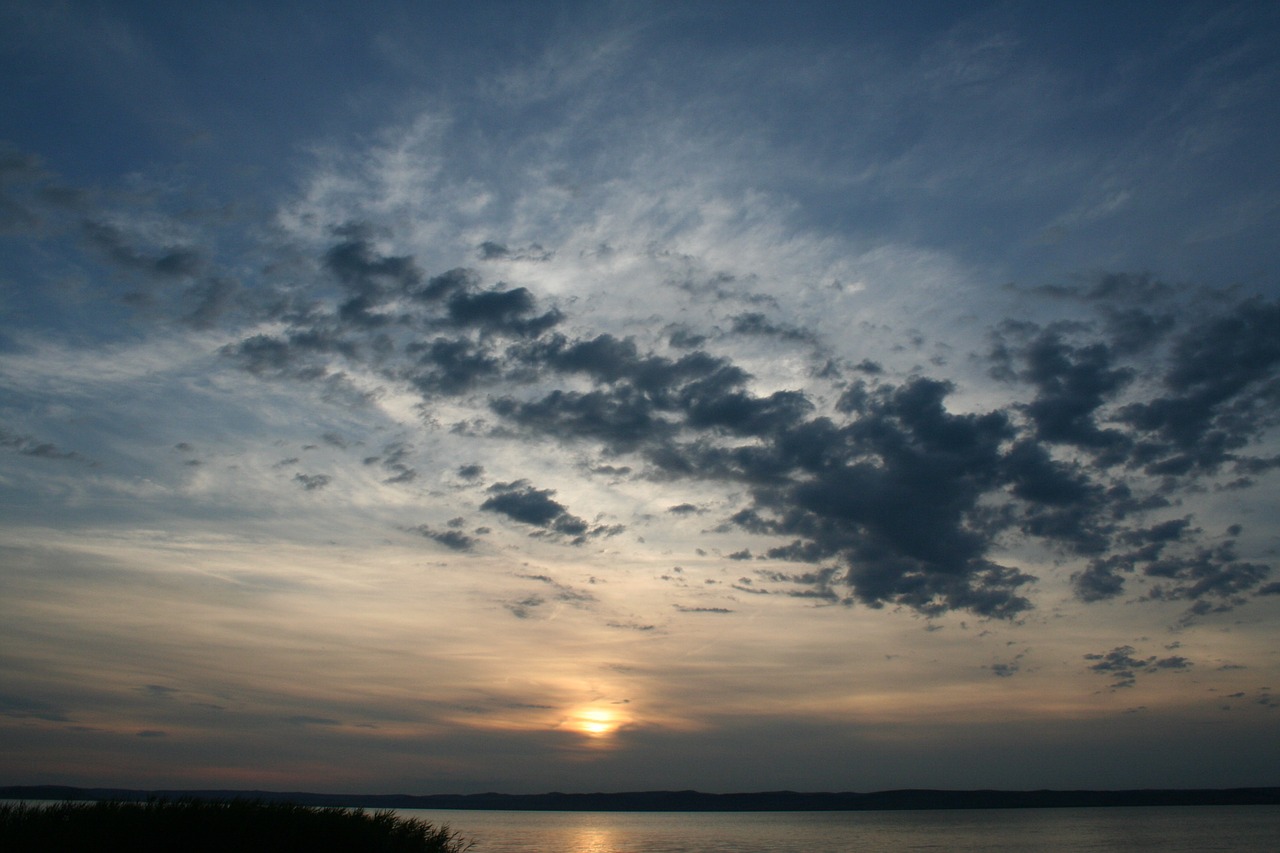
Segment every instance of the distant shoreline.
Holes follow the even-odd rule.
[[[723,812],[780,811],[848,811],[1227,805],[1280,805],[1280,787],[1209,789],[1072,790],[1007,791],[999,790],[897,790],[866,793],[846,792],[769,792],[714,794],[691,791],[658,791],[607,793],[553,793],[522,795],[487,793],[460,795],[413,795],[331,794],[245,790],[149,790],[41,785],[0,786],[0,800],[98,800],[143,801],[157,799],[250,800],[316,806],[387,809],[548,811]]]

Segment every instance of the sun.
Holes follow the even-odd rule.
[[[598,707],[588,707],[576,711],[571,718],[571,724],[576,730],[593,738],[604,738],[616,732],[623,722],[617,713],[609,709]]]

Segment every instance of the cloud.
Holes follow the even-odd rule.
[[[801,313],[757,288],[768,272],[759,253],[720,267],[694,243],[625,248],[617,239],[517,236],[459,243],[488,270],[491,264],[534,261],[518,269],[541,271],[561,263],[573,245],[605,270],[624,256],[668,273],[664,284],[709,309],[641,337],[590,327],[598,317],[571,296],[545,305],[535,291],[558,286],[536,271],[520,283],[492,282],[464,266],[431,275],[394,221],[355,198],[331,204],[303,233],[314,239],[310,257],[289,260],[309,277],[307,287],[279,287],[250,299],[240,276],[218,270],[209,242],[160,215],[150,227],[80,204],[78,237],[115,268],[184,286],[170,307],[175,320],[206,331],[237,318],[245,322],[221,351],[230,362],[264,380],[302,382],[372,400],[379,385],[412,395],[423,414],[443,404],[473,406],[472,434],[551,440],[608,458],[595,470],[635,478],[725,486],[744,498],[718,529],[744,534],[727,552],[832,567],[837,571],[808,592],[873,607],[904,606],[931,616],[958,609],[1009,619],[1031,608],[1032,573],[997,554],[1018,537],[1041,542],[1077,561],[1073,586],[1081,602],[1110,601],[1140,586],[1140,601],[1187,601],[1187,619],[1232,609],[1266,586],[1270,566],[1241,556],[1235,543],[1204,543],[1196,530],[1171,541],[1134,542],[1135,533],[1219,473],[1236,475],[1220,488],[1243,489],[1280,463],[1261,446],[1280,420],[1280,303],[1261,298],[1227,300],[1147,275],[1113,272],[1038,293],[1085,311],[1084,319],[1004,322],[992,314],[993,339],[985,358],[1009,398],[983,409],[963,384],[919,367],[903,375],[878,348],[874,361],[852,348],[803,374],[760,358],[742,341],[762,338],[823,349],[822,311]],[[527,483],[522,490],[489,492],[485,509],[574,542],[622,529],[588,522]],[[393,485],[416,482],[413,448],[403,441],[372,457]],[[48,181],[34,160],[14,153],[4,159],[10,195]],[[442,138],[447,125],[425,121],[369,162]],[[4,432],[3,445],[33,457],[72,458],[54,444]],[[299,475],[303,489],[324,488],[328,475]],[[461,465],[458,478],[474,483],[483,469]],[[430,183],[440,177],[427,163],[420,177]]]
[[[298,726],[321,726],[326,727],[342,725],[341,721],[332,718],[320,717],[309,715],[294,715],[284,719],[287,724]]]
[[[0,142],[0,233],[14,233],[34,231],[44,220],[39,188],[47,182],[49,177],[36,156],[22,151],[6,142]]]
[[[497,483],[489,487],[490,497],[481,505],[481,509],[500,513],[523,523],[540,527],[547,527],[560,517],[567,515],[566,508],[551,498],[555,491],[535,489],[524,480],[510,483]],[[582,524],[581,520],[576,520],[573,524]]]
[[[207,330],[215,327],[219,321],[231,308],[240,289],[238,284],[233,281],[221,278],[211,278],[192,284],[183,294],[184,301],[191,306],[188,312],[180,318],[182,322],[198,330]]]
[[[575,588],[557,581],[549,576],[540,574],[536,575],[520,574],[519,578],[535,581],[550,587],[553,591],[552,600],[566,603],[581,608],[589,607],[597,602],[596,597],[589,592]]]
[[[732,317],[731,333],[736,335],[770,337],[775,337],[788,341],[810,343],[816,342],[815,336],[811,331],[770,321],[765,314],[757,312],[749,312],[736,315]]]
[[[459,328],[473,327],[488,332],[525,337],[535,337],[559,323],[563,317],[554,309],[534,317],[537,306],[532,294],[525,288],[519,287],[508,290],[493,290],[477,292],[457,291],[450,296],[447,302],[448,318]]]
[[[414,481],[417,477],[417,470],[409,465],[407,461],[413,452],[413,447],[404,442],[393,442],[384,446],[381,454],[368,456],[363,459],[363,464],[367,466],[380,465],[389,475],[383,482],[387,484],[406,484]]]
[[[1096,661],[1088,667],[1090,671],[1105,675],[1114,679],[1110,686],[1112,690],[1135,686],[1138,674],[1169,670],[1185,670],[1193,666],[1192,662],[1181,656],[1172,656],[1164,658],[1153,656],[1142,658],[1135,657],[1136,651],[1132,645],[1117,646],[1108,652],[1087,654],[1083,656],[1086,661]]]
[[[1152,527],[1128,532],[1120,540],[1126,544],[1140,544],[1138,549],[1120,551],[1095,559],[1088,568],[1072,577],[1081,598],[1090,601],[1116,597],[1124,591],[1126,575],[1139,575],[1149,580],[1150,586],[1145,596],[1150,600],[1190,600],[1194,602],[1183,616],[1184,623],[1212,612],[1225,612],[1244,602],[1244,594],[1258,587],[1270,574],[1270,566],[1243,560],[1236,553],[1234,540],[1229,539],[1209,547],[1195,546],[1188,519],[1175,519]]]
[[[149,684],[140,689],[148,696],[159,698],[167,698],[180,691],[175,688],[156,684]]]
[[[478,541],[475,537],[468,535],[457,529],[437,530],[433,529],[426,523],[409,528],[410,531],[436,542],[452,550],[463,552],[473,550]]]
[[[1051,327],[1041,331],[1021,348],[1016,357],[1025,366],[1020,378],[1036,387],[1037,396],[1023,407],[1035,428],[1035,437],[1042,442],[1073,445],[1091,450],[1104,463],[1122,461],[1126,437],[1120,431],[1099,429],[1095,419],[1098,409],[1121,390],[1133,377],[1132,371],[1115,366],[1110,348],[1104,342],[1075,346],[1063,341],[1063,327]]]
[[[1280,370],[1280,304],[1252,297],[1222,314],[1198,323],[1173,339],[1171,357],[1162,378],[1163,395],[1148,401],[1133,403],[1122,410],[1123,420],[1141,434],[1133,456],[1149,473],[1167,475],[1215,472],[1224,462],[1240,460],[1239,451],[1265,430],[1277,425],[1276,385]]]
[[[491,241],[485,241],[478,246],[477,255],[480,260],[487,261],[503,260],[508,261],[522,261],[543,262],[551,260],[555,253],[545,249],[539,243],[533,243],[527,246],[511,248],[504,244]]]
[[[532,618],[535,610],[545,604],[545,600],[542,596],[536,595],[531,595],[519,600],[505,603],[502,605],[517,618],[522,620]]]
[[[554,490],[533,488],[526,480],[504,483],[495,483],[486,490],[490,496],[480,505],[480,509],[504,515],[514,520],[540,529],[540,532],[567,538],[574,544],[583,544],[590,537],[615,535],[623,530],[621,526],[594,525],[568,512],[566,507],[553,499]]]
[[[328,249],[324,257],[324,266],[345,288],[347,295],[338,308],[337,317],[342,322],[370,328],[376,328],[392,321],[387,315],[374,313],[374,309],[383,305],[391,296],[414,291],[423,277],[412,258],[402,256],[380,257],[371,242],[372,229],[362,224],[350,224],[335,229],[335,235],[345,239]]]
[[[603,452],[611,472],[639,470],[644,478],[719,483],[744,491],[747,501],[717,528],[771,541],[732,552],[834,567],[805,594],[874,607],[904,606],[930,616],[963,609],[987,617],[1013,618],[1031,608],[1032,573],[993,556],[1015,533],[1089,562],[1072,575],[1077,595],[1084,603],[1113,599],[1141,580],[1145,601],[1188,599],[1188,619],[1236,607],[1267,579],[1270,567],[1239,557],[1232,544],[1203,545],[1198,532],[1150,515],[1175,506],[1177,495],[1227,465],[1261,474],[1272,462],[1246,449],[1277,422],[1280,355],[1273,346],[1280,306],[1255,300],[1221,306],[1185,324],[1147,310],[1139,298],[1169,287],[1140,277],[1104,276],[1071,295],[1096,315],[1079,321],[997,322],[987,363],[1009,392],[1011,402],[984,410],[952,410],[957,383],[920,373],[902,377],[867,361],[831,362],[822,374],[793,377],[794,387],[766,387],[730,355],[711,351],[707,338],[685,335],[672,351],[608,332],[593,333],[557,308],[543,310],[528,287],[485,286],[477,273],[457,268],[429,278],[411,254],[389,252],[364,225],[336,229],[321,262],[346,295],[296,313],[286,332],[251,335],[223,351],[258,377],[308,382],[362,370],[417,395],[425,412],[442,400],[472,400],[487,408],[488,419],[471,421],[477,434],[543,440]],[[574,543],[622,529],[588,522],[525,479],[491,485],[481,508]],[[735,334],[800,340],[792,326],[757,310],[731,317]],[[365,464],[382,464],[393,482],[411,482],[408,445],[390,444]],[[480,466],[460,466],[460,480],[479,480]]]
[[[60,723],[72,721],[67,710],[50,703],[29,697],[0,694],[0,715],[18,718],[31,718]]]
[[[84,458],[74,451],[68,451],[58,448],[55,444],[26,435],[16,434],[0,426],[0,446],[13,450],[22,455],[36,458],[52,460],[75,460]]]
[[[218,34],[267,31],[249,7],[198,15],[179,28],[113,12],[76,25],[66,9],[6,39],[59,123],[34,122],[52,140],[62,126],[103,126],[76,112],[96,86],[136,144],[99,156],[93,136],[51,146],[93,190],[67,187],[34,157],[0,152],[0,230],[18,234],[6,247],[1,338],[7,540],[35,554],[4,562],[15,657],[43,661],[11,694],[34,697],[54,716],[92,707],[96,733],[76,733],[84,764],[159,778],[157,768],[116,761],[99,744],[166,731],[190,761],[267,778],[291,770],[288,739],[304,740],[319,774],[348,789],[429,775],[454,790],[596,784],[594,777],[668,784],[663,775],[690,765],[723,789],[751,762],[742,742],[778,744],[763,785],[813,785],[824,758],[888,744],[860,772],[887,787],[936,785],[949,763],[974,787],[982,775],[1052,773],[1063,788],[1121,756],[1126,769],[1204,716],[1206,686],[1238,706],[1228,748],[1179,759],[1189,784],[1246,784],[1270,707],[1254,703],[1279,589],[1273,580],[1269,505],[1275,499],[1279,373],[1270,351],[1275,169],[1260,131],[1275,114],[1271,27],[1252,31],[1257,15],[1118,20],[1093,52],[1072,50],[1082,29],[1073,14],[848,15],[816,32],[783,12],[539,13],[494,30],[489,15],[449,14],[431,28],[416,14],[308,21],[308,44],[327,43],[359,61],[290,64],[278,49],[259,78],[326,85],[227,88],[224,76],[182,97],[194,78],[183,72],[146,75],[161,100],[205,111],[158,123],[105,56],[219,55],[262,70],[261,46],[289,39],[244,40]],[[1082,705],[1071,669],[1102,692],[1127,678],[1151,712],[1119,718],[1106,747],[1085,724],[1008,771],[982,744],[1009,745],[1008,719]],[[573,746],[555,720],[587,704],[634,698],[627,724],[591,762],[558,762]],[[61,752],[43,739],[67,726],[37,717],[6,718],[29,766]],[[144,617],[160,640],[152,676],[113,671]],[[256,665],[201,686],[199,668],[250,654]],[[431,686],[405,698],[404,660],[430,662]],[[1003,718],[974,724],[971,696],[999,694]],[[299,679],[296,649],[324,646],[326,665]],[[227,121],[228,92],[270,120]],[[858,659],[860,690],[849,692],[828,676]],[[182,695],[138,686],[183,673]],[[1199,621],[1173,650],[1159,632]],[[399,98],[432,90],[430,115]],[[1015,653],[1035,636],[1038,665]],[[1251,664],[1247,672],[1217,670],[1221,659]],[[1214,633],[1212,663],[1194,651]],[[234,740],[253,754],[213,754]]]
[[[993,675],[999,678],[1009,678],[1018,674],[1021,670],[1021,658],[1024,656],[1020,654],[1010,661],[992,663],[989,668]]]
[[[141,272],[158,279],[188,278],[199,273],[206,262],[201,253],[193,247],[172,245],[159,248],[156,252],[149,254],[138,248],[122,229],[108,222],[87,220],[82,223],[83,234],[88,243],[99,251],[113,263],[124,269]]]
[[[314,474],[296,473],[293,479],[297,482],[307,491],[317,491],[322,489],[329,485],[331,481],[331,477],[324,474]]]

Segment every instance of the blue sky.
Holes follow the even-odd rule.
[[[595,4],[130,4],[8,2],[0,16],[0,412],[0,771],[13,782],[405,792],[1218,786],[1275,784],[1276,668],[1279,331],[1276,13],[1260,4],[1079,4],[1054,12],[1013,4]]]

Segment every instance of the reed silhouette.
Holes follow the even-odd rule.
[[[42,805],[16,804],[0,805],[0,849],[10,853],[33,851],[87,851],[126,850],[139,852],[180,850],[189,853],[237,851],[241,853],[318,853],[359,851],[373,853],[462,853],[473,845],[447,827],[382,811],[370,813],[360,809],[310,807],[289,803],[236,800],[219,801],[184,798],[179,800],[70,802]]]

